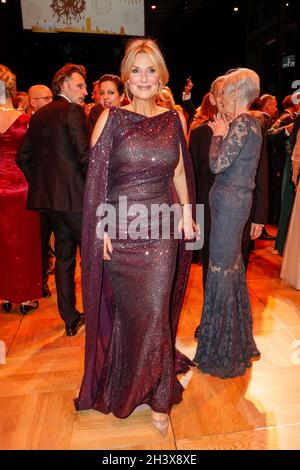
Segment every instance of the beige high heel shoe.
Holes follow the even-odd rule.
[[[152,411],[152,421],[153,425],[157,428],[159,432],[165,436],[166,436],[168,432],[169,420],[169,415],[162,413]]]

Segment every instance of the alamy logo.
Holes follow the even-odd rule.
[[[300,80],[294,80],[291,87],[294,91],[295,90],[292,94],[292,102],[296,105],[300,104]]]
[[[173,239],[181,239],[185,236],[187,250],[196,250],[201,249],[203,245],[204,221],[204,212],[202,203],[196,205],[196,222],[197,229],[189,227],[190,233],[185,229],[183,234],[182,226],[184,228],[185,216],[190,222],[190,218],[186,216],[180,204],[175,204],[169,205],[165,203],[161,204],[150,204],[149,206],[142,204],[128,204],[127,196],[120,196],[119,201],[115,204],[104,203],[98,206],[96,214],[98,219],[96,230],[97,236],[101,240],[106,232],[111,240],[118,239],[144,240]],[[193,209],[190,204],[189,208],[190,214]]]

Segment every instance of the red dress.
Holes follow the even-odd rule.
[[[26,115],[20,115],[4,133],[0,133],[0,298],[14,302],[19,303],[38,298],[42,296],[42,274],[40,228],[40,214],[26,209],[26,205],[28,185],[23,174],[15,162],[15,157],[25,135],[30,117]]]

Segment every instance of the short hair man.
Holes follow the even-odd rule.
[[[91,135],[98,119],[103,110],[103,108],[100,102],[100,94],[99,89],[100,87],[98,79],[97,81],[93,82],[93,90],[91,94],[91,96],[95,104],[90,111],[88,122],[89,135]]]
[[[41,213],[41,231],[42,253],[42,263],[43,285],[43,297],[51,297],[51,292],[48,285],[48,270],[50,265],[49,256],[49,244],[52,230],[50,221],[45,213]],[[41,108],[46,105],[53,101],[53,95],[51,90],[46,86],[42,84],[38,84],[30,87],[28,91],[29,108],[29,112],[31,116]]]
[[[93,89],[91,95],[92,100],[94,101],[95,105],[100,104],[100,100],[99,85],[99,81],[97,80],[93,82]]]
[[[84,182],[87,169],[89,150],[89,142],[86,122],[82,104],[87,94],[85,79],[86,73],[83,66],[74,64],[67,64],[55,74],[52,84],[54,101],[38,110],[31,118],[28,131],[16,159],[17,163],[25,175],[29,183],[27,207],[33,210],[39,210],[46,213],[50,219],[55,236],[55,251],[56,257],[55,276],[57,291],[57,299],[59,312],[65,323],[66,334],[70,336],[76,335],[78,328],[82,323],[82,318],[75,306],[75,284],[74,280],[76,261],[76,249],[81,240],[82,209],[83,201]]]
[[[30,87],[28,91],[28,96],[31,114],[33,114],[42,107],[50,103],[53,99],[53,95],[50,89],[46,86],[42,84],[38,84]]]
[[[277,100],[275,96],[269,94],[265,94],[260,97],[261,107],[261,111],[263,112],[264,116],[264,125],[267,131],[271,126],[276,120],[278,116]]]

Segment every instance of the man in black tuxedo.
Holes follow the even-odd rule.
[[[67,336],[76,336],[78,328],[83,322],[82,317],[76,309],[75,282],[76,250],[81,241],[82,212],[84,183],[88,163],[89,145],[87,125],[82,105],[87,94],[85,79],[86,73],[83,65],[67,64],[55,74],[52,84],[54,101],[38,110],[31,118],[28,131],[16,158],[16,162],[25,175],[29,186],[28,190],[27,207],[32,210],[38,210],[47,214],[51,222],[55,236],[55,253],[56,257],[55,274],[57,293],[58,310],[65,323]]]
[[[190,132],[189,149],[193,160],[196,182],[197,204],[204,204],[204,239],[202,250],[201,248],[203,276],[202,275],[203,289],[204,291],[209,262],[209,246],[211,223],[211,215],[209,203],[209,193],[213,185],[216,176],[211,172],[209,162],[209,152],[212,136],[212,131],[207,122],[197,127]],[[210,102],[217,107],[220,106],[220,101],[222,92],[224,77],[219,77],[212,83],[210,93]]]
[[[209,245],[211,222],[211,215],[209,203],[209,193],[213,185],[216,176],[211,172],[209,164],[209,150],[212,137],[212,129],[205,123],[193,129],[190,134],[189,148],[193,161],[196,180],[196,184],[197,204],[203,204],[204,208],[204,228],[203,233],[204,237],[203,244],[201,251],[202,259],[202,276],[203,290],[204,292],[205,285],[209,262]]]
[[[209,150],[212,137],[212,132],[207,123],[205,123],[191,131],[189,146],[194,165],[196,179],[197,199],[197,204],[204,204],[204,241],[202,249],[203,289],[205,291],[205,285],[209,263],[209,246],[211,223],[211,215],[209,203],[209,193],[214,183],[215,175],[211,172],[209,164]],[[267,220],[268,169],[266,152],[262,149],[256,179],[256,187],[254,191],[253,200],[250,216],[246,224],[243,235],[242,244],[242,253],[245,269],[247,269],[251,247],[251,241],[257,238],[261,235],[263,227]],[[211,87],[211,95],[212,104],[216,105],[219,110],[221,109],[221,97],[224,78],[219,76],[213,83]],[[195,332],[195,337],[198,337],[199,331],[199,325]]]
[[[88,125],[89,135],[92,135],[93,130],[99,117],[103,110],[100,100],[99,83],[98,79],[97,81],[93,82],[93,90],[91,96],[94,101],[95,104],[91,109],[88,120]]]
[[[50,249],[50,239],[52,231],[51,225],[49,220],[46,214],[41,212],[40,217],[41,240],[42,244],[42,248],[41,252],[42,256],[42,263],[43,285],[43,297],[51,297],[51,292],[48,285],[48,280],[50,264],[50,259],[49,255]],[[51,90],[46,86],[42,84],[38,84],[30,87],[28,91],[28,98],[30,107],[30,111],[31,117],[42,107],[48,104],[53,100],[53,96]]]
[[[263,114],[263,137],[266,141],[266,149],[268,161],[269,183],[269,193],[268,198],[269,202],[268,215],[268,219],[270,223],[278,223],[280,208],[281,182],[283,168],[280,170],[281,162],[276,160],[276,156],[274,159],[273,148],[273,142],[272,135],[268,132],[278,117],[277,101],[275,96],[267,94],[260,97],[261,106],[261,110]],[[277,238],[269,234],[264,230],[260,239],[267,240],[274,240]]]
[[[245,269],[247,271],[249,259],[251,251],[254,247],[254,240],[259,239],[257,238],[264,239],[271,236],[265,231],[265,224],[267,223],[268,215],[268,194],[269,190],[268,177],[268,156],[266,142],[263,135],[263,139],[258,167],[255,182],[256,186],[253,192],[253,200],[250,215],[244,229],[242,243],[242,253]],[[259,118],[263,125],[263,119],[259,112],[257,112]],[[264,133],[263,126],[262,124],[262,133]],[[262,237],[263,232],[266,234]]]

